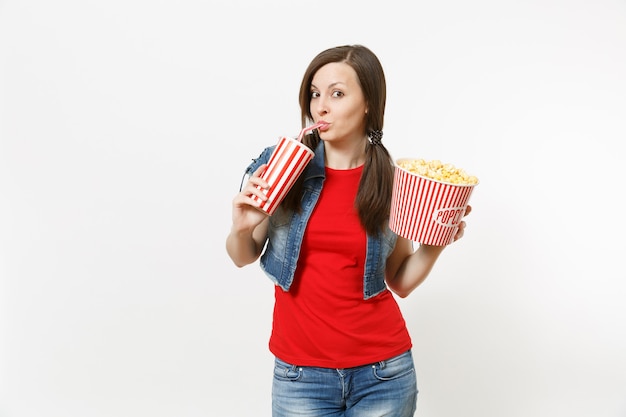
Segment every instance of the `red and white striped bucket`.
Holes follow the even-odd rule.
[[[268,200],[263,202],[253,195],[254,200],[261,202],[260,209],[270,215],[273,214],[278,206],[282,201],[297,179],[301,175],[309,161],[313,158],[314,152],[300,141],[289,137],[283,136],[279,141],[268,162],[268,165],[261,177],[268,182],[269,188],[264,190],[264,194],[268,196]]]
[[[467,208],[468,202],[475,185],[461,185],[446,183],[421,176],[406,170],[396,165],[395,169],[390,218],[390,227],[396,234],[410,240],[429,245],[445,246],[451,243]]]

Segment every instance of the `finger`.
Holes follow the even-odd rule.
[[[258,207],[269,198],[267,196],[263,191],[263,190],[257,187],[252,185],[248,185],[239,193],[237,195],[234,200],[235,205],[240,206],[246,205],[250,205]]]
[[[248,183],[250,184],[251,183],[262,188],[266,189],[269,187],[269,183],[261,177],[267,166],[266,164],[262,164],[248,179]]]
[[[257,177],[261,176],[267,167],[269,165],[265,164],[261,164],[257,169],[252,175],[253,177]]]
[[[466,225],[467,224],[463,221],[459,223],[458,229],[453,240],[456,241],[463,237]]]
[[[251,198],[254,196],[259,198],[263,201],[267,201],[268,183],[258,178],[256,179],[252,179],[248,182],[246,186],[241,192],[241,194],[247,197]]]

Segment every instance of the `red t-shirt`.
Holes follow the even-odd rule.
[[[326,168],[326,178],[320,197],[307,226],[293,283],[287,293],[276,285],[273,325],[269,346],[272,353],[284,361],[298,365],[334,368],[348,368],[372,363],[398,355],[412,348],[411,340],[397,302],[389,290],[367,300],[363,300],[363,280],[366,249],[366,234],[359,220],[354,204],[363,166],[343,171]]]

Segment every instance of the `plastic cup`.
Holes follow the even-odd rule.
[[[268,165],[261,176],[269,185],[268,189],[263,190],[268,199],[264,201],[253,195],[253,199],[262,203],[258,208],[269,215],[273,214],[299,176],[301,175],[308,163],[314,157],[314,152],[300,141],[289,137],[281,137],[268,162]]]
[[[410,240],[429,245],[440,246],[445,246],[453,242],[454,236],[464,215],[471,195],[476,184],[468,185],[451,184],[431,179],[406,170],[396,165],[395,169],[390,216],[390,227],[396,234]]]

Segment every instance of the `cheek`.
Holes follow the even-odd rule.
[[[349,106],[345,108],[344,115],[346,119],[355,120],[365,120],[366,113],[366,109],[364,106],[360,105],[352,105],[354,106]]]
[[[349,116],[350,122],[353,125],[357,126],[361,126],[365,125],[366,120],[366,116],[365,109],[359,108],[360,109],[355,109],[351,112]]]

